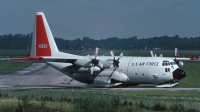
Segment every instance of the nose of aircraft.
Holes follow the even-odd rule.
[[[174,79],[178,79],[179,80],[185,77],[186,75],[186,73],[182,70],[178,68],[174,71],[173,70],[173,75]]]

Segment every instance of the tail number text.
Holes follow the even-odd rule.
[[[39,44],[39,48],[47,48],[47,44]]]

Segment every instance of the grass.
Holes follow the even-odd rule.
[[[33,99],[26,96],[22,96],[22,97],[9,98],[3,99],[0,100],[0,110],[4,112],[68,112],[72,110],[72,104],[67,102],[51,101],[43,101],[43,99]]]
[[[18,56],[23,57],[21,56],[26,57],[28,55],[30,55],[30,50],[0,50],[0,56],[3,57],[14,57]]]
[[[199,88],[200,86],[200,79],[199,81],[200,77],[200,69],[199,71],[200,66],[200,62],[184,62],[184,66],[182,67],[181,65],[180,68],[186,72],[186,77],[181,80],[179,85],[176,87],[183,87],[188,88],[186,87],[195,88]]]
[[[11,73],[17,71],[21,70],[31,65],[33,63],[30,61],[12,61],[4,60],[0,60],[0,75],[3,75]]]
[[[110,90],[92,89],[84,89],[85,92],[83,92],[83,89],[74,89],[74,91],[73,91],[70,89],[62,89],[64,90],[58,89],[51,89],[53,90],[47,89],[41,89],[43,90],[37,89],[24,89],[26,90],[18,89],[0,89],[0,97],[5,96],[12,96],[17,97],[26,96],[26,95],[30,97],[32,96],[37,97],[48,97],[59,98],[64,96],[65,97],[69,97],[71,98],[79,96],[80,97],[87,97],[91,95],[102,96],[108,97],[110,96],[114,96],[116,95],[123,99],[126,97],[129,98],[133,98],[135,95],[139,97],[144,97],[144,94],[146,97],[150,97],[154,98],[154,95],[155,97],[163,99],[165,96],[167,99],[171,99],[174,97],[178,99],[179,99],[182,97],[186,99],[187,99],[190,97],[193,99],[199,98],[200,100],[200,96],[199,91],[189,91],[185,90],[181,91],[177,91],[159,90],[137,90],[125,90],[127,91],[121,90]]]
[[[25,111],[30,111],[47,112],[51,111],[58,112],[66,112],[64,111],[73,112],[80,111],[89,112],[93,111],[98,112],[104,111],[115,112],[125,112],[127,111],[132,112],[139,111],[145,112],[164,111],[168,112],[169,111],[177,111],[192,112],[188,109],[195,111],[193,112],[198,112],[199,106],[198,108],[199,102],[198,100],[186,100],[190,92],[181,91],[187,93],[182,96],[186,98],[183,100],[179,97],[182,97],[180,91],[171,91],[169,92],[163,91],[116,91],[104,90],[104,95],[102,90],[94,90],[96,92],[94,95],[93,90],[89,89],[84,92],[80,89],[75,89],[75,93],[69,89],[64,89],[65,93],[63,95],[63,90],[57,89],[49,90],[51,89],[42,89],[47,93],[41,95],[41,90],[34,90],[36,89],[30,91],[31,94],[27,94],[30,90],[22,90],[18,91],[14,90],[6,91],[6,89],[1,89],[0,99],[0,109],[6,110],[10,110],[7,112],[13,112],[11,111],[23,109]],[[165,100],[163,96],[163,95],[169,94],[172,95]],[[198,95],[198,91],[191,91],[191,94]],[[2,94],[7,92],[10,95]],[[53,92],[53,96],[49,95]],[[137,95],[137,97],[134,96],[133,93]],[[156,95],[156,99],[152,96]],[[126,93],[126,98],[125,95],[121,93]],[[145,99],[144,95],[148,96]],[[174,97],[177,99],[173,99],[172,96]],[[193,99],[197,99],[195,98],[191,97]],[[10,94],[11,92],[14,94]],[[115,96],[114,91],[116,94]],[[20,92],[20,94],[17,93]]]

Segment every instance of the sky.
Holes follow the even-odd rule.
[[[44,12],[44,13],[49,24],[51,30],[54,37],[73,40],[79,38],[88,37],[94,39],[104,39],[110,37],[127,38],[135,36],[139,38],[148,38],[164,36],[164,35],[171,36],[179,35],[181,37],[196,37],[200,36],[200,0],[0,0],[0,35],[9,34],[28,34],[32,32],[33,28],[34,20],[36,12]]]

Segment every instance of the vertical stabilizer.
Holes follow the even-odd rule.
[[[34,30],[32,40],[31,52],[31,56],[37,56],[35,57],[42,56],[56,56],[57,52],[58,54],[59,52],[58,50],[52,34],[46,19],[44,13],[42,12],[37,12],[36,15],[35,19]]]

